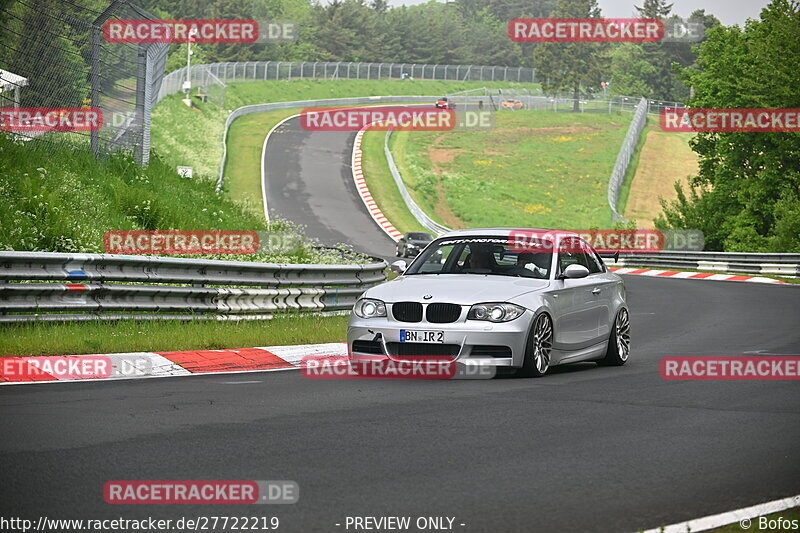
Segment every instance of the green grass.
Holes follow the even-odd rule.
[[[229,83],[225,96],[225,107],[231,110],[243,105],[258,103],[334,98],[393,95],[422,95],[441,96],[448,93],[484,87],[491,88],[516,88],[539,89],[539,84],[528,84],[493,82],[427,81],[423,80],[405,81],[388,79],[376,80],[330,80],[297,79],[261,82],[237,82]]]
[[[3,324],[0,328],[0,356],[96,354],[144,351],[167,351],[256,347],[333,342],[341,342],[345,340],[347,316],[334,316],[330,317],[303,315],[297,315],[265,321],[222,322],[208,321],[185,322],[169,321],[137,321],[133,320],[109,322]]]
[[[405,233],[413,231],[428,231],[416,219],[408,209],[391,174],[384,152],[385,131],[367,131],[363,137],[362,148],[362,169],[371,194],[383,213],[399,232]]]
[[[636,222],[639,227],[653,228],[657,217],[662,213],[661,199],[669,201],[676,199],[677,193],[674,186],[676,182],[686,186],[690,177],[698,173],[698,155],[691,150],[690,142],[694,135],[690,133],[662,132],[656,125],[651,125],[646,128],[638,145],[623,187],[619,209],[628,219]]]
[[[104,232],[111,230],[167,230],[171,229],[238,230],[265,230],[262,220],[242,210],[230,200],[213,194],[213,184],[203,178],[189,179],[180,177],[174,169],[155,158],[147,168],[137,167],[130,156],[118,154],[98,162],[87,148],[51,145],[41,142],[16,143],[6,136],[0,134],[0,249],[13,250],[79,252],[102,252]]]
[[[154,157],[146,168],[138,167],[129,155],[119,153],[97,162],[85,146],[54,145],[37,141],[18,143],[5,135],[0,135],[0,250],[15,250],[74,253],[104,253],[104,234],[112,230],[263,230],[299,232],[287,221],[276,220],[267,225],[261,215],[249,212],[227,197],[214,193],[214,181],[205,177],[181,178],[173,167]],[[262,253],[239,255],[194,255],[189,257],[287,263],[336,263],[360,261],[363,257],[353,254],[347,256],[313,249],[307,241],[292,253],[281,255]]]
[[[491,130],[452,132],[399,132],[392,146],[393,155],[416,202],[433,218],[453,228],[499,226],[575,228],[609,227],[611,215],[607,200],[608,179],[630,122],[630,113],[596,114],[524,110],[498,113],[495,128]]]
[[[213,178],[217,177],[221,156],[221,139],[227,112],[211,103],[204,103],[194,100],[194,108],[190,108],[182,102],[182,95],[168,95],[152,110],[151,145],[155,151],[172,165],[191,166],[195,175]]]
[[[369,96],[404,95],[430,95],[434,97],[452,92],[483,87],[526,88],[538,88],[538,84],[526,84],[491,82],[369,80],[317,80],[298,79],[294,80],[237,82],[229,83],[225,93],[225,110],[210,103],[203,104],[194,99],[196,110],[190,109],[181,102],[181,95],[170,95],[156,106],[152,114],[151,146],[170,164],[192,166],[198,174],[216,177],[222,156],[221,138],[228,112],[245,105],[288,101]],[[252,186],[244,185],[244,189],[231,185],[231,194],[242,194],[244,199],[252,199]],[[238,149],[238,144],[228,143],[229,155],[232,147]],[[258,133],[262,139],[268,129]],[[242,116],[234,124],[247,118]],[[257,125],[251,122],[250,127]]]
[[[408,145],[410,132],[404,131],[399,131],[394,133],[390,139],[390,150],[396,165],[402,177],[407,189],[419,207],[431,218],[437,222],[447,225],[454,228],[460,227],[459,223],[453,224],[449,220],[450,224],[445,223],[439,215],[434,209],[434,202],[430,202],[414,193],[421,187],[419,178],[422,173],[418,173],[416,168],[410,168],[408,161]],[[396,205],[399,200],[403,206],[404,204],[398,190],[398,196],[394,198],[387,198],[386,201],[393,201]],[[369,161],[366,156],[362,160],[362,164],[367,168]],[[383,204],[380,208],[384,209]],[[388,205],[386,207],[390,209]]]

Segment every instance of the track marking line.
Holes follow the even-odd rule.
[[[642,533],[693,533],[705,531],[739,522],[744,532],[752,526],[752,519],[800,506],[800,495],[776,500],[748,507],[695,519],[666,526],[647,530]]]
[[[281,126],[286,122],[297,117],[301,116],[301,114],[296,114],[279,121],[267,134],[262,145],[261,164],[261,186],[264,215],[267,222],[270,221],[269,216],[266,189],[266,175],[265,160],[267,144],[270,137],[277,128]]]

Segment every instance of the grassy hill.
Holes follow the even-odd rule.
[[[11,250],[92,253],[103,252],[103,235],[110,230],[256,230],[295,231],[287,222],[278,221],[266,226],[261,216],[250,213],[225,196],[215,194],[213,182],[202,176],[190,179],[180,177],[174,167],[155,157],[146,168],[137,167],[129,155],[118,154],[97,162],[87,147],[50,144],[38,141],[18,142],[0,133],[0,250]],[[266,254],[238,255],[230,259],[308,263],[341,261],[341,256],[318,253],[308,244],[295,253],[285,256],[271,256]],[[213,259],[226,259],[221,255],[214,255]]]
[[[487,82],[372,80],[320,80],[297,79],[257,82],[230,83],[225,92],[225,110],[213,104],[195,102],[196,109],[190,109],[182,103],[180,95],[170,95],[156,106],[152,114],[151,144],[154,150],[166,160],[178,165],[192,166],[196,172],[208,176],[217,176],[222,154],[221,139],[225,120],[229,111],[245,105],[287,101],[367,96],[406,95],[424,95],[439,96],[452,92],[483,87],[513,87],[538,88],[538,85],[494,82]],[[249,137],[253,135],[264,137],[274,122],[297,111],[276,112],[270,117],[255,118],[243,117],[234,122],[233,131],[239,121],[250,120],[243,133]],[[228,145],[235,150],[243,137],[239,136]],[[236,189],[236,199],[243,198],[241,191]],[[247,185],[236,185],[247,189]]]
[[[611,213],[607,201],[608,180],[631,118],[629,113],[597,114],[523,110],[511,112],[498,112],[495,129],[479,131],[443,132],[400,132],[393,137],[393,155],[415,201],[429,214],[444,224],[454,228],[498,226],[585,228],[610,226]]]

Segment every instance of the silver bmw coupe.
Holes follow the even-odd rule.
[[[368,289],[353,306],[348,326],[348,351],[351,362],[381,359],[406,360],[417,357],[444,357],[465,365],[485,365],[514,368],[519,376],[542,377],[553,366],[575,362],[594,361],[601,365],[622,366],[630,356],[630,327],[625,288],[622,279],[608,270],[599,254],[577,234],[563,231],[505,228],[489,228],[453,231],[433,241],[407,266],[404,260],[393,263],[392,270],[400,274],[396,279]]]

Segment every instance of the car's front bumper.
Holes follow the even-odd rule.
[[[390,318],[380,318],[364,319],[351,315],[347,333],[348,353],[351,360],[374,360],[383,358],[397,360],[407,360],[410,356],[400,356],[397,349],[400,342],[400,329],[415,330],[444,331],[443,345],[456,345],[454,357],[457,362],[467,365],[483,365],[503,367],[520,367],[523,361],[527,336],[535,314],[527,309],[522,316],[509,322],[501,323],[462,319],[454,323],[440,324],[427,322],[409,323],[400,322]],[[353,351],[353,341],[369,341],[380,346],[380,353]],[[511,354],[487,355],[485,347],[509,347]],[[436,354],[434,347],[432,355]]]

